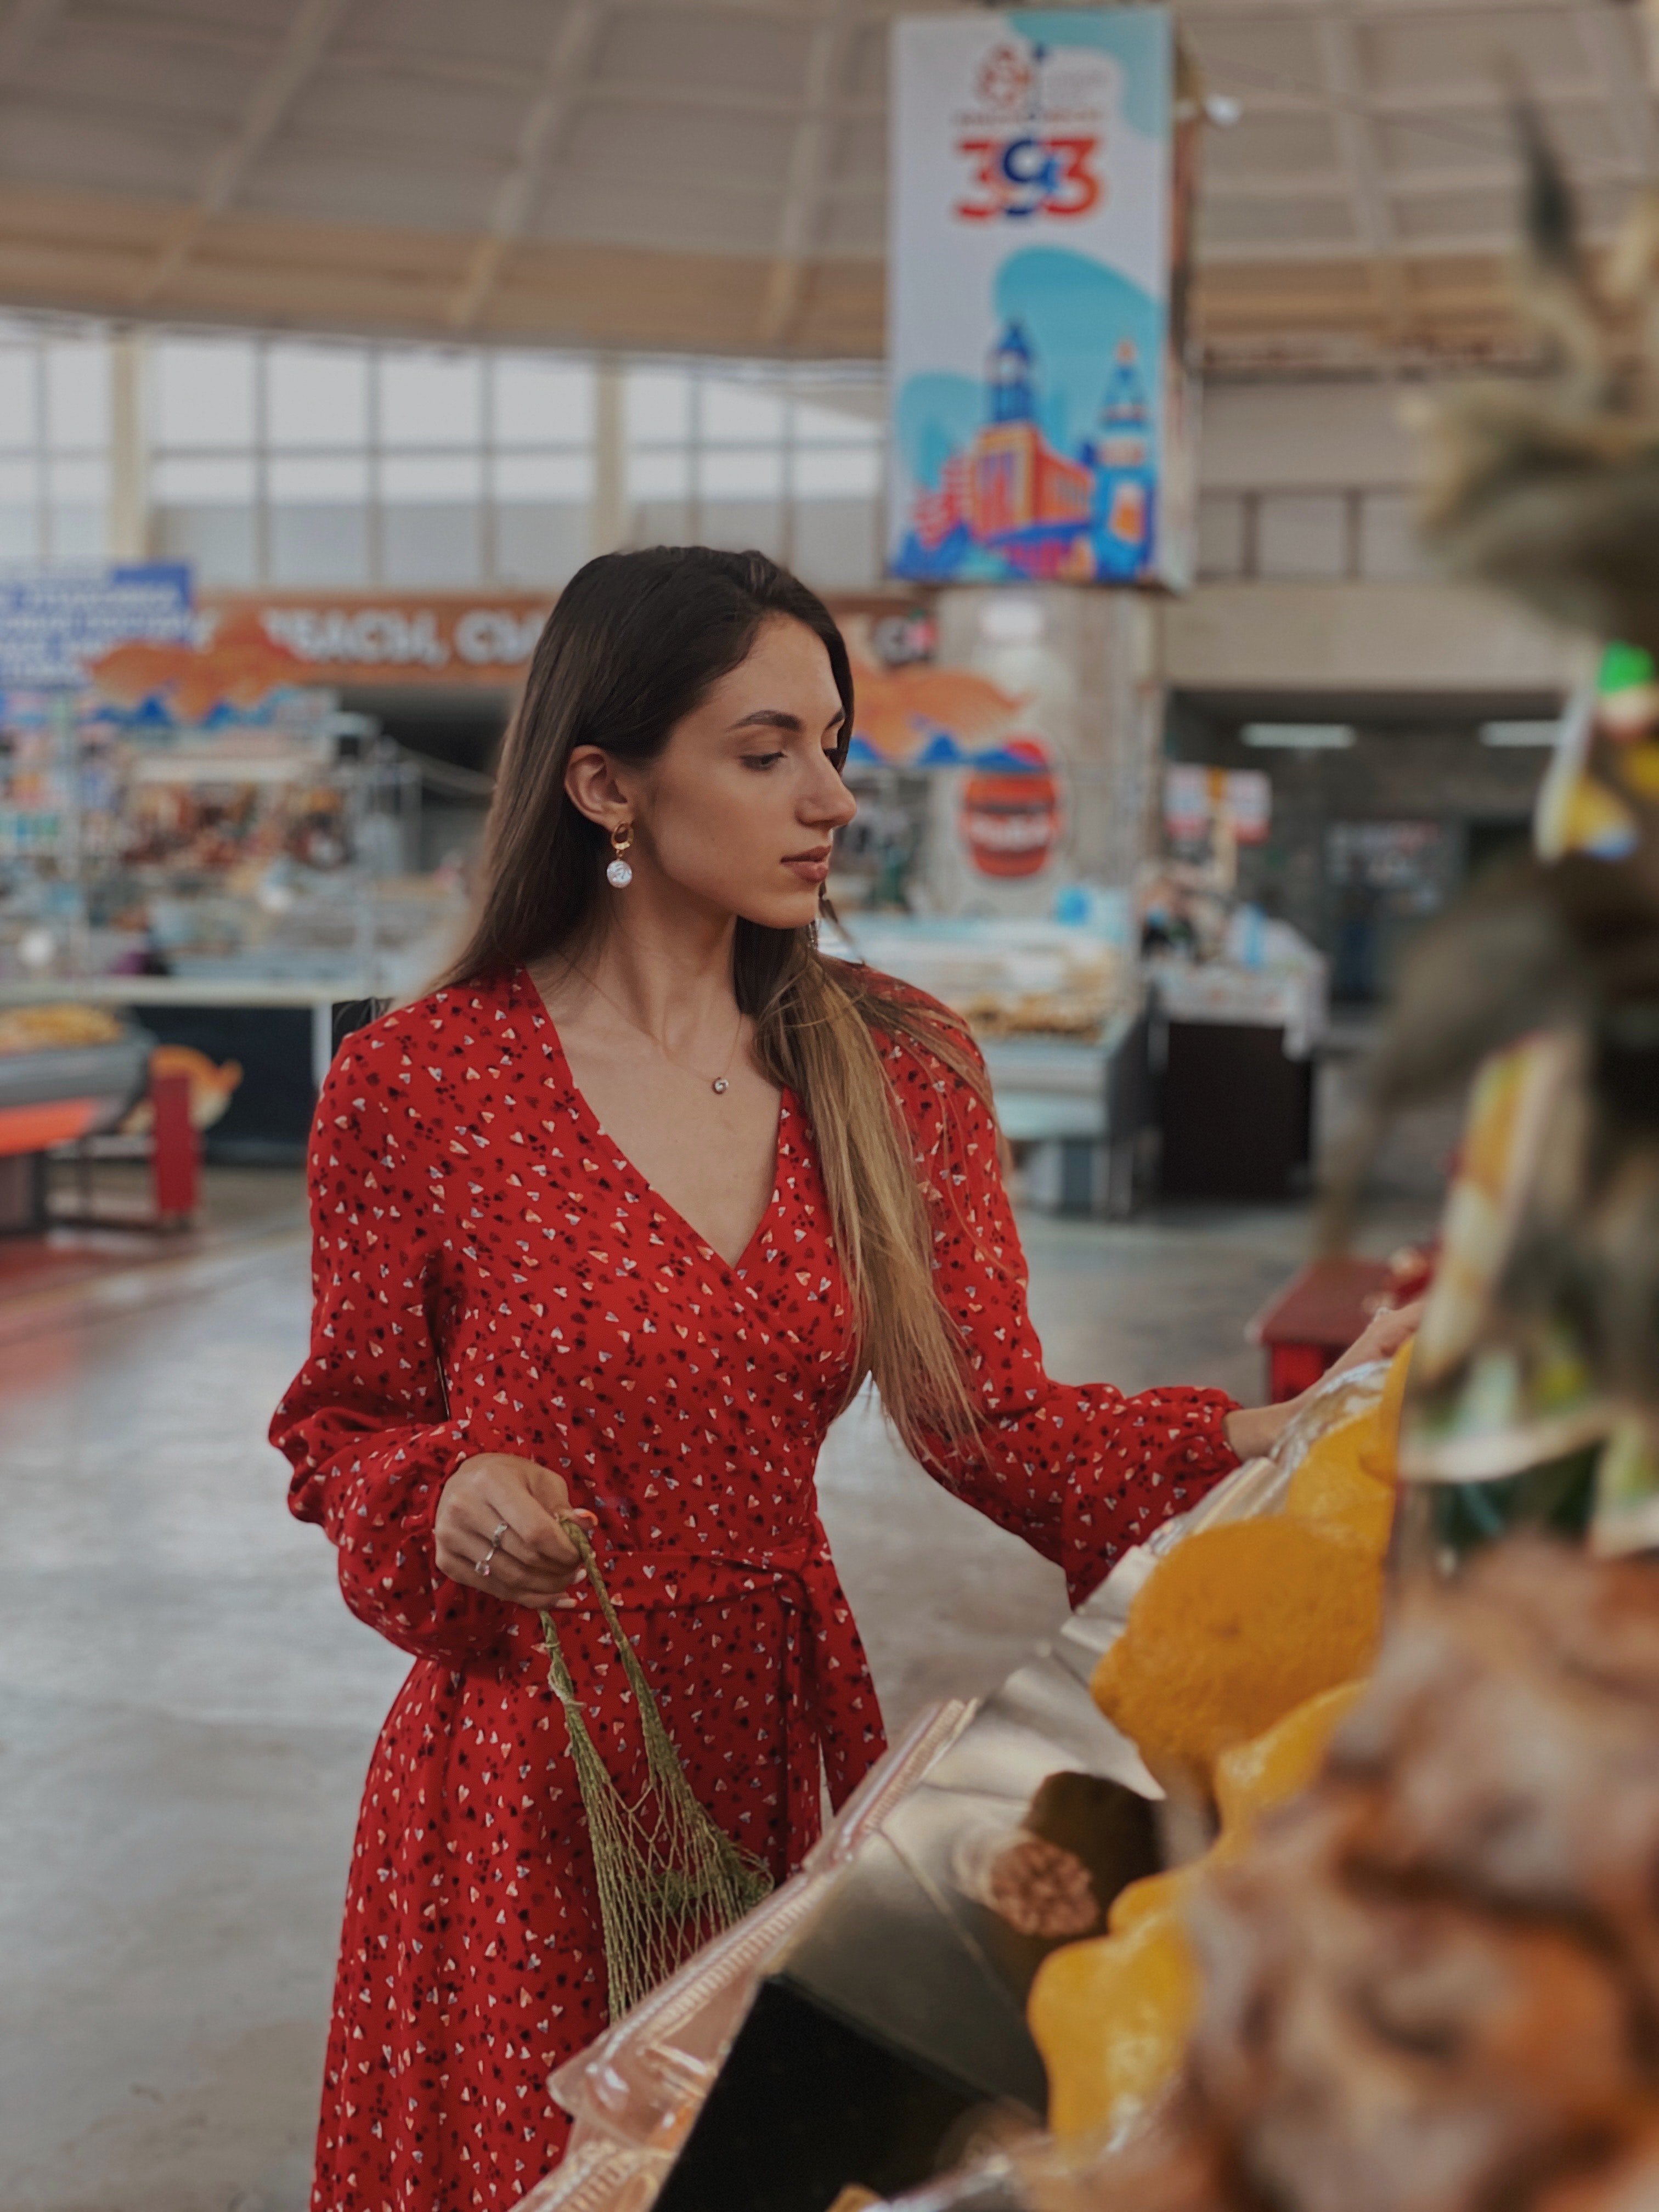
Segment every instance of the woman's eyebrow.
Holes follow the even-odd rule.
[[[763,708],[750,713],[730,726],[734,731],[757,726],[771,727],[793,734],[801,734],[806,726],[798,715],[781,708]],[[846,720],[844,709],[838,711],[825,726],[828,729],[839,728]]]
[[[799,734],[805,726],[799,716],[782,709],[763,707],[739,719],[732,726],[734,730],[751,726],[769,726]]]

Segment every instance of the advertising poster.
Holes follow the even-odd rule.
[[[1176,51],[1171,19],[1163,9],[1129,7],[945,15],[900,20],[893,26],[889,330],[891,377],[889,567],[897,577],[939,584],[1044,580],[1109,584],[1185,584],[1190,532],[1183,459],[1191,444],[1177,295],[1194,134],[1176,128]]]

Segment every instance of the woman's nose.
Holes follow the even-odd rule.
[[[802,811],[807,820],[832,829],[842,827],[852,820],[857,811],[857,801],[827,756],[806,796]]]

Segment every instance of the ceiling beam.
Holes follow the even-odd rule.
[[[525,235],[537,190],[553,160],[590,76],[611,0],[570,0],[545,62],[542,82],[520,130],[513,168],[495,195],[487,222],[486,234],[473,250],[465,279],[451,304],[448,319],[459,331],[475,327],[510,248]]]
[[[1406,320],[1406,278],[1398,258],[1396,230],[1374,122],[1364,107],[1364,71],[1353,20],[1346,11],[1331,10],[1317,19],[1317,40],[1323,82],[1332,100],[1332,126],[1343,168],[1348,179],[1355,232],[1372,264],[1372,281],[1386,331],[1397,336]]]
[[[279,42],[280,33],[198,17],[178,15],[147,7],[141,15],[130,9],[89,4],[89,0],[76,0],[73,27],[82,39],[105,47],[115,44],[148,47],[178,47],[260,64],[268,60]]]
[[[1629,14],[1605,3],[1580,8],[1575,19],[1579,35],[1603,85],[1620,157],[1628,176],[1645,182],[1659,175],[1659,136],[1641,32]],[[1575,181],[1582,175],[1583,164],[1573,164]]]
[[[787,338],[800,306],[807,268],[821,217],[830,174],[835,119],[831,110],[845,72],[853,33],[847,9],[838,9],[813,31],[805,75],[805,112],[793,137],[775,246],[757,334],[763,347],[778,346]]]
[[[282,125],[301,90],[313,75],[349,0],[300,0],[281,46],[256,83],[237,134],[211,161],[192,205],[145,279],[134,304],[141,308],[154,303],[180,271],[206,227],[228,205],[248,170]]]
[[[53,19],[60,13],[64,0],[11,0],[10,7],[0,20],[0,84],[15,82],[36,50]]]

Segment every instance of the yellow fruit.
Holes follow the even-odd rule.
[[[1225,1751],[1215,1763],[1214,1792],[1224,1840],[1240,1839],[1260,1814],[1309,1787],[1321,1769],[1332,1736],[1364,1692],[1364,1682],[1352,1682],[1321,1693],[1294,1710],[1258,1738]]]
[[[1416,1337],[1412,1337],[1401,1346],[1392,1358],[1374,1415],[1373,1442],[1362,1449],[1361,1460],[1368,1473],[1391,1484],[1397,1482],[1399,1442],[1404,1400]]]
[[[1333,1536],[1355,1541],[1380,1558],[1387,1547],[1392,1528],[1395,1503],[1394,1488],[1369,1471],[1370,1463],[1380,1455],[1376,1408],[1328,1432],[1312,1445],[1290,1480],[1284,1508],[1285,1515]]]
[[[1107,1917],[1108,1932],[1114,1936],[1124,1934],[1151,1915],[1166,1913],[1176,1908],[1190,1881],[1191,1869],[1182,1866],[1143,1878],[1127,1885],[1111,1903]]]
[[[1154,1773],[1185,1777],[1207,1787],[1215,1759],[1231,1746],[1253,1739],[1311,1697],[1366,1673],[1381,1630],[1381,1566],[1364,1548],[1285,1516],[1214,1526],[1189,1536],[1158,1564],[1136,1596],[1123,1633],[1098,1663],[1091,1688],[1104,1716],[1134,1741]]]
[[[1051,1954],[1038,1971],[1029,2000],[1028,2021],[1049,2075],[1049,2127],[1061,2137],[1119,2127],[1145,2111],[1173,2079],[1182,2064],[1198,2007],[1199,1979],[1188,1938],[1175,1912],[1151,1913],[1125,1933],[1073,1943]]]

